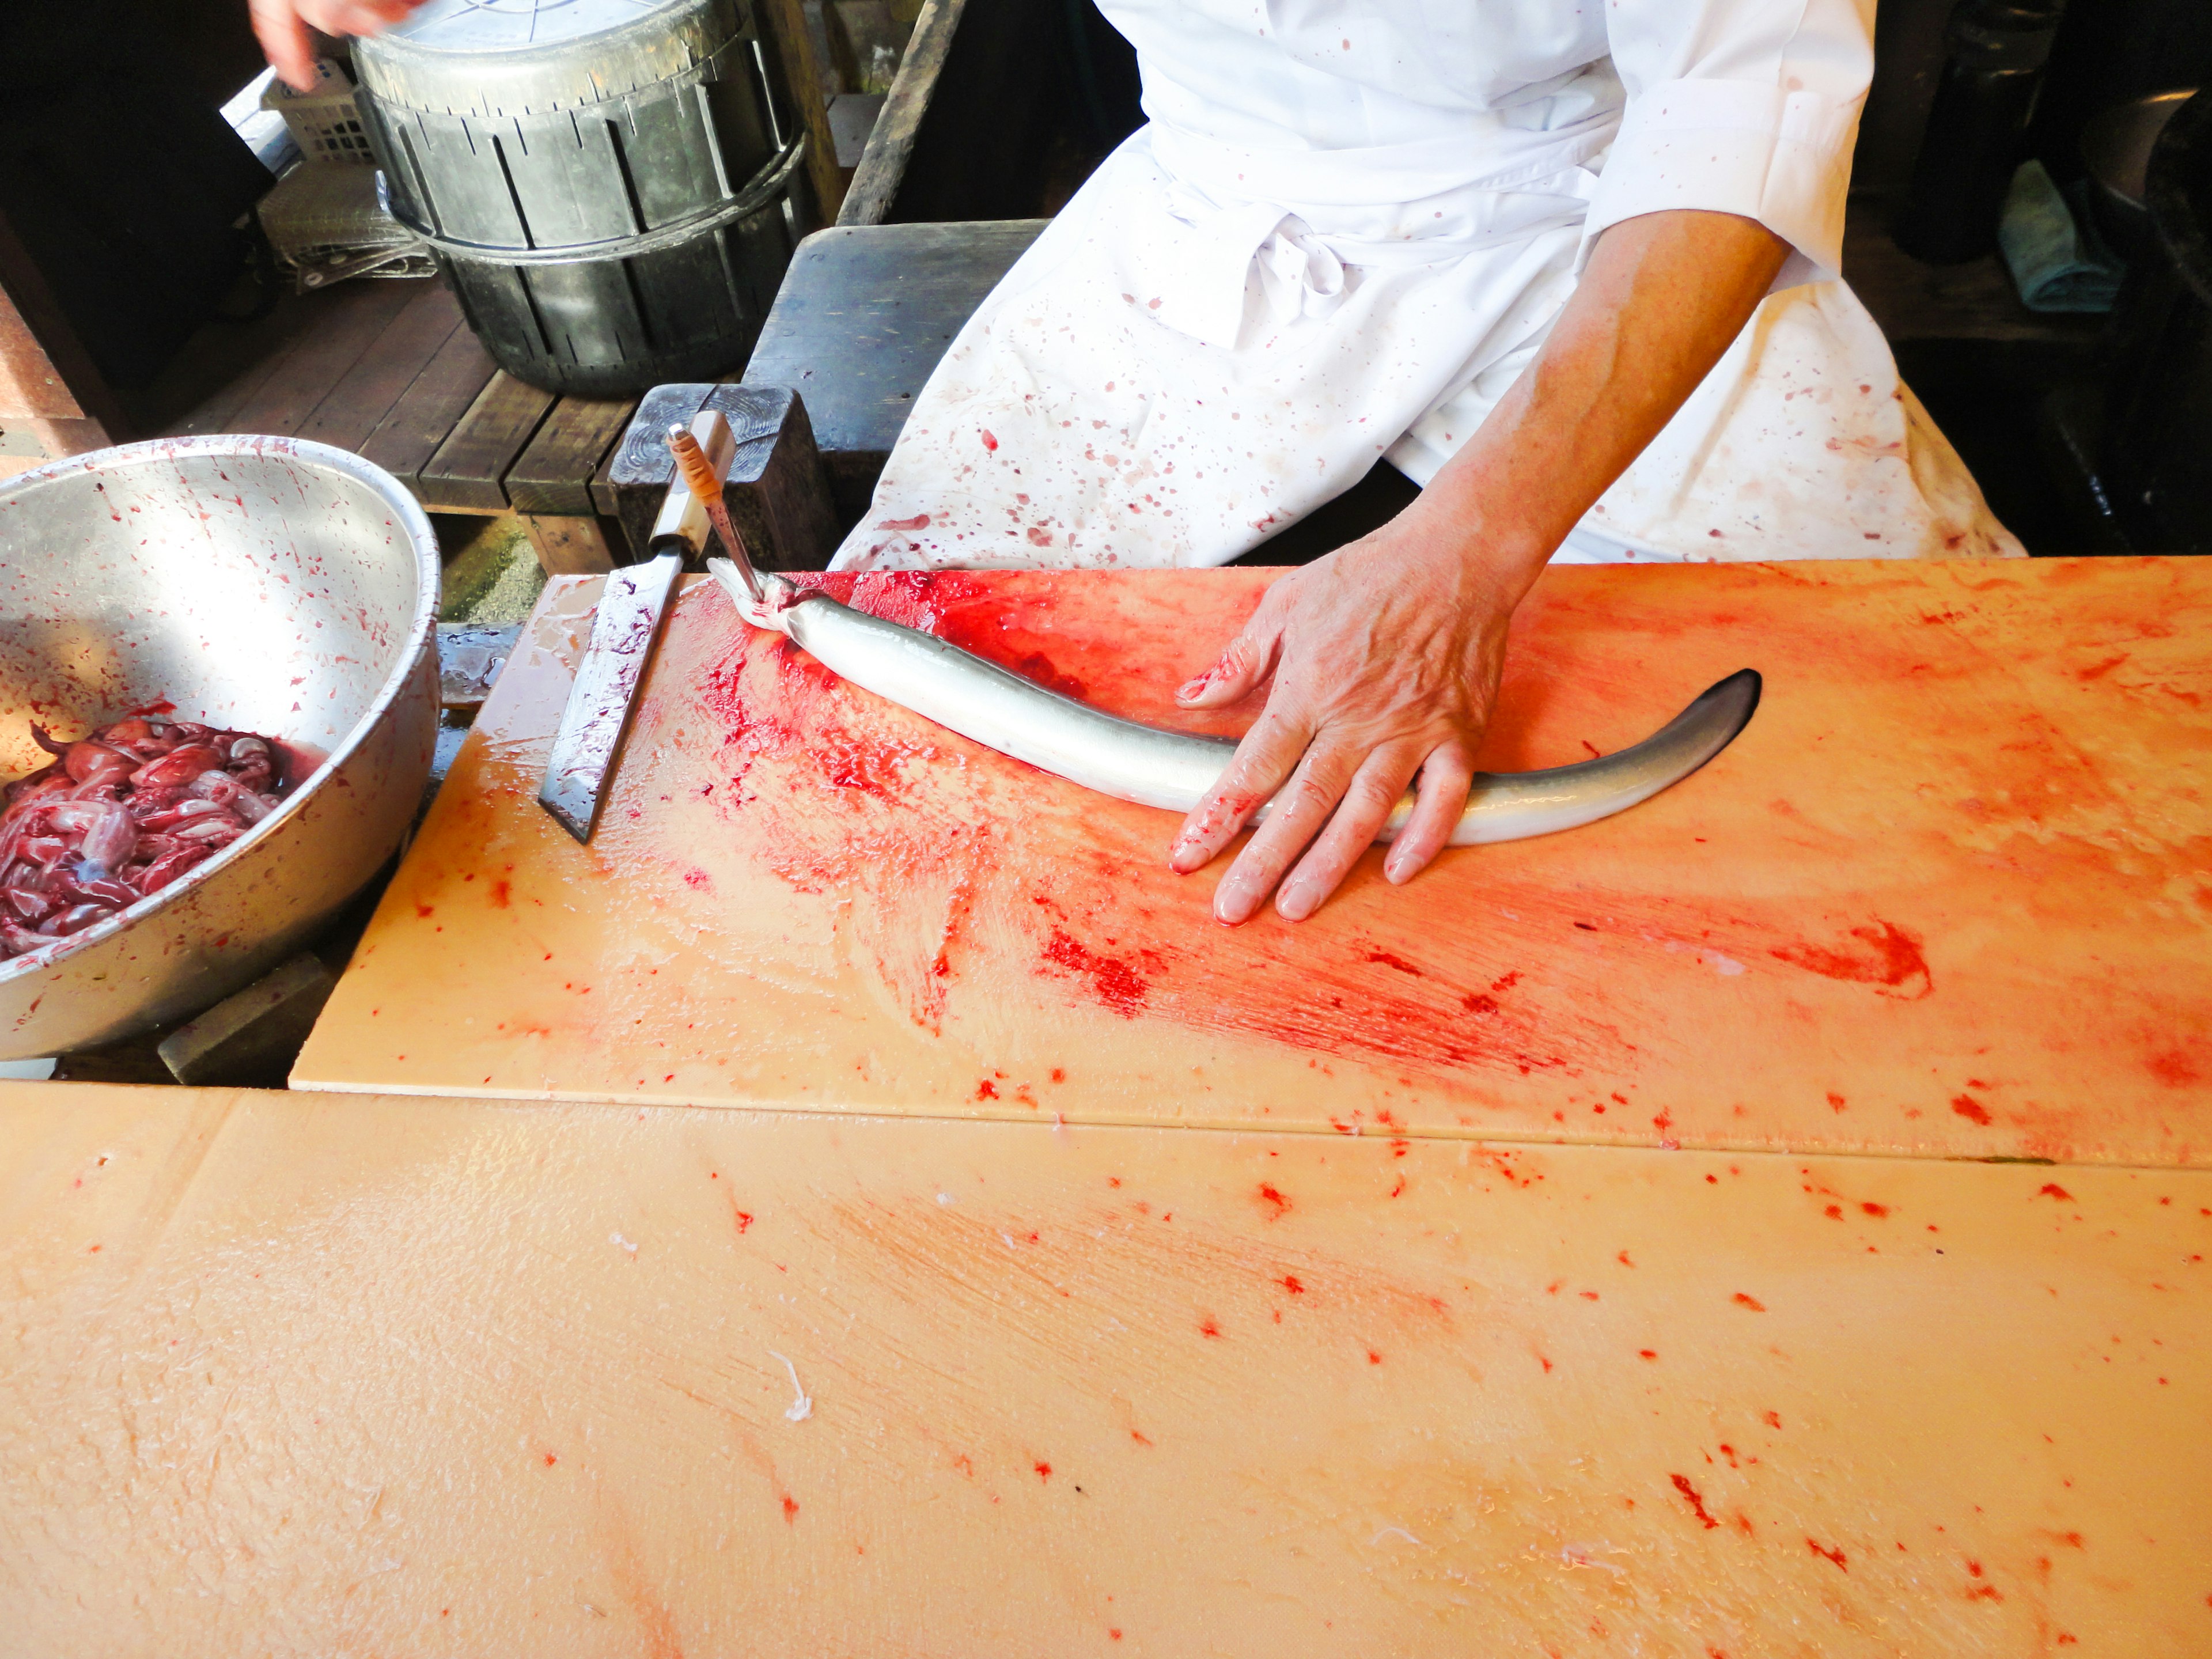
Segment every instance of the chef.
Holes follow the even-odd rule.
[[[835,557],[836,568],[1215,566],[1251,550],[1387,460],[1423,489],[1392,522],[1274,583],[1244,629],[1179,696],[1194,709],[1255,702],[1259,714],[1216,788],[1185,822],[1170,859],[1184,873],[1211,863],[1263,801],[1279,801],[1215,888],[1214,915],[1241,924],[1270,899],[1285,919],[1308,917],[1344,879],[1409,785],[1418,806],[1382,865],[1401,884],[1436,858],[1462,808],[1499,680],[1509,618],[1547,562],[2005,556],[2021,552],[1899,378],[1883,337],[1838,276],[1851,143],[1871,71],[1872,0],[1100,0],[1139,54],[1147,123],[1105,161],[968,322],[918,398],[866,516]],[[294,3],[388,13],[404,0],[256,0],[273,43],[297,27]]]

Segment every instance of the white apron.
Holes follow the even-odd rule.
[[[1568,538],[1561,560],[1946,556],[2019,553],[1947,442],[1903,386],[1881,334],[1835,274],[1850,141],[1870,63],[1870,3],[1821,0],[1374,0],[1356,8],[1316,0],[1107,0],[1107,15],[1139,47],[1150,122],[1109,158],[966,324],[919,397],[862,521],[838,551],[834,568],[1204,566],[1234,559],[1357,482],[1382,457],[1422,484],[1466,441],[1544,342],[1599,231],[1638,213],[1686,206],[1758,217],[1796,249],[1773,294],[1685,408]]]

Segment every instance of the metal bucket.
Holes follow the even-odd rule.
[[[147,442],[79,455],[0,482],[0,774],[18,777],[46,763],[27,728],[33,719],[64,738],[165,700],[185,718],[265,734],[324,763],[253,830],[157,893],[58,945],[0,962],[0,1059],[40,1056],[118,1041],[195,1014],[295,952],[376,872],[404,836],[429,772],[438,710],[434,635],[441,568],[429,522],[408,492],[384,471],[340,449],[291,439],[218,436]]]

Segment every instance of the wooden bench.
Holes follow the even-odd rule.
[[[862,513],[915,399],[955,333],[1047,223],[1046,220],[840,227],[811,235],[799,247],[739,385],[682,383],[655,388],[640,406],[608,465],[598,509],[622,523],[635,551],[674,474],[663,434],[711,404],[730,417],[740,444],[727,483],[733,517],[761,563],[774,568],[819,568]]]

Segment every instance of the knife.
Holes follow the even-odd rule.
[[[707,514],[679,473],[653,528],[650,546],[655,556],[611,572],[595,614],[591,637],[571,688],[538,795],[540,804],[580,843],[589,844],[670,598],[687,557],[704,547]],[[691,434],[718,467],[726,466],[734,447],[728,424],[719,410],[706,410],[694,422]]]

